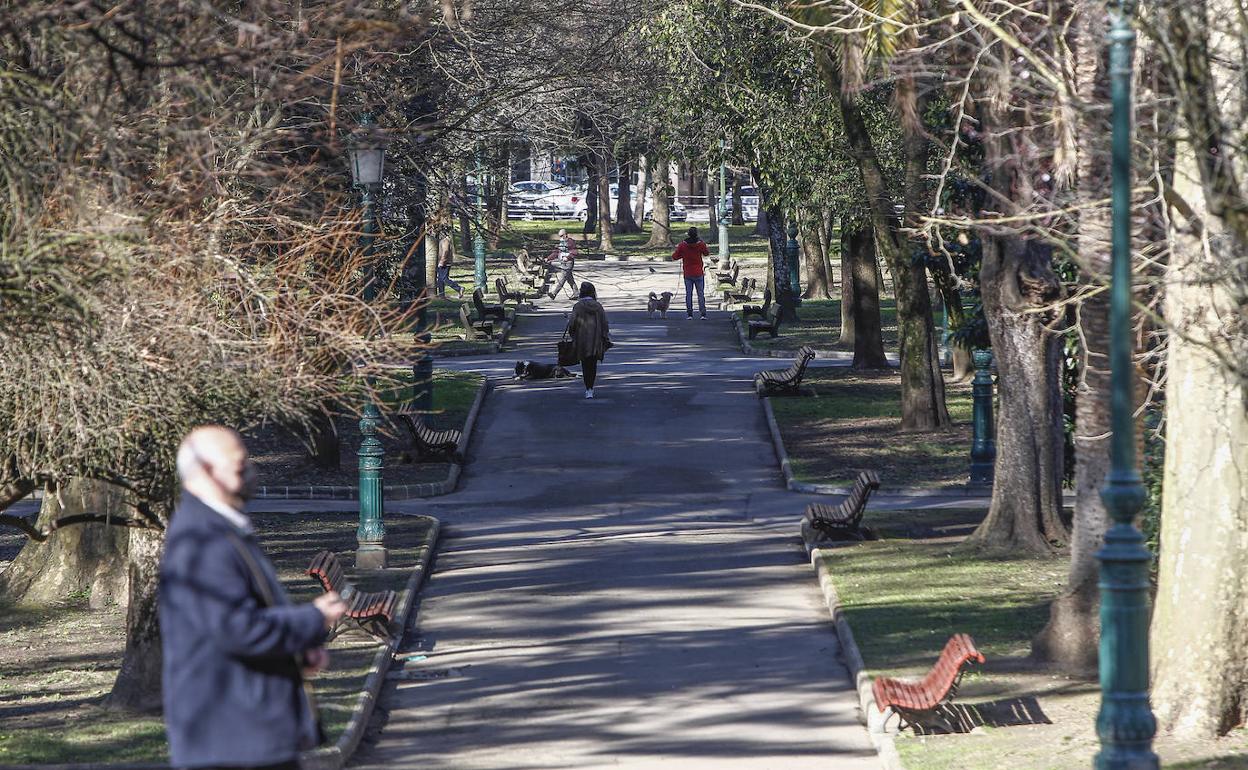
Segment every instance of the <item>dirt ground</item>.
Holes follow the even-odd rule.
[[[142,716],[112,714],[99,705],[113,684],[124,647],[124,610],[116,607],[100,610],[87,609],[83,597],[67,596],[58,606],[34,609],[19,608],[0,602],[0,765],[28,763],[164,761],[166,752],[163,726],[158,715]],[[263,514],[253,517],[259,534],[293,600],[308,601],[320,591],[304,572],[314,553],[327,548],[348,558],[354,549],[357,514]],[[376,646],[370,638],[353,631],[338,638],[331,647],[332,667],[316,684],[318,701],[331,738],[345,726]],[[385,523],[393,567],[359,583],[366,590],[401,588],[409,576],[418,547],[431,521],[425,517],[392,517]],[[0,564],[6,566],[22,545],[22,538],[0,532]]]

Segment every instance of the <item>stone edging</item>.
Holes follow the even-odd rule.
[[[428,572],[428,567],[436,548],[440,532],[439,519],[425,516],[433,521],[419,549],[418,561],[403,590],[399,603],[399,614],[395,622],[398,632],[377,651],[347,727],[334,745],[303,753],[300,757],[301,770],[341,770],[359,745],[376,705],[377,698],[393,660],[394,652],[403,637],[414,601]],[[172,770],[167,763],[93,763],[4,765],[2,770]]]
[[[334,745],[306,752],[300,758],[300,770],[341,770],[358,747],[377,704],[377,698],[392,664],[395,652],[404,635],[415,599],[428,572],[429,565],[436,548],[440,532],[440,523],[436,518],[432,518],[432,525],[419,549],[418,561],[405,587],[399,605],[401,610],[395,620],[396,633],[377,651],[351,717],[345,729]]]
[[[811,549],[807,546],[812,567],[816,572],[842,651],[842,657],[857,692],[860,712],[859,719],[867,727],[868,735],[878,754],[884,770],[905,770],[896,748],[894,740],[895,730],[886,730],[885,717],[876,706],[871,685],[873,678],[867,669],[850,627],[840,607],[839,597],[822,556],[831,549]]]
[[[851,493],[851,487],[800,481],[795,478],[769,396],[762,398],[766,422],[772,438],[772,443],[788,490],[801,493],[845,496]],[[940,489],[906,488],[887,491],[892,496],[913,498],[917,500],[948,500],[987,499],[991,497],[991,488],[962,487],[964,488]]]
[[[254,499],[259,500],[334,500],[353,501],[358,499],[358,486],[335,486],[308,485],[304,486],[261,486]],[[456,490],[462,470],[462,464],[451,464],[447,477],[442,481],[417,484],[384,485],[384,500],[402,500],[433,497],[450,494]],[[485,396],[493,388],[492,383],[487,376],[478,389],[475,399],[466,417],[458,447],[460,454],[466,456],[466,451]]]

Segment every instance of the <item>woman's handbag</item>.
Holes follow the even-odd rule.
[[[570,335],[570,321],[557,345],[558,352],[557,357],[557,365],[566,367],[575,365],[579,363],[575,342]]]

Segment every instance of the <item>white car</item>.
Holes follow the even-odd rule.
[[[584,208],[584,192],[579,188],[568,186],[552,181],[523,181],[510,184],[508,200],[508,217],[514,219],[570,219],[575,217],[578,206]]]
[[[669,220],[674,221],[685,221],[687,217],[687,209],[677,200],[673,198],[669,202]],[[647,187],[644,208],[644,219],[648,221],[652,218],[653,194],[651,189]],[[576,217],[582,221],[587,220],[587,208],[583,198],[576,211]],[[609,194],[613,202],[618,199],[618,184],[614,183],[609,186]],[[638,188],[634,185],[630,185],[630,193],[634,202],[638,195]]]

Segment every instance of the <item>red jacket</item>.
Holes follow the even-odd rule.
[[[689,278],[695,278],[704,276],[703,258],[709,255],[708,245],[703,240],[698,240],[694,243],[684,240],[676,248],[670,260],[682,260],[683,264],[682,268],[684,277]]]

